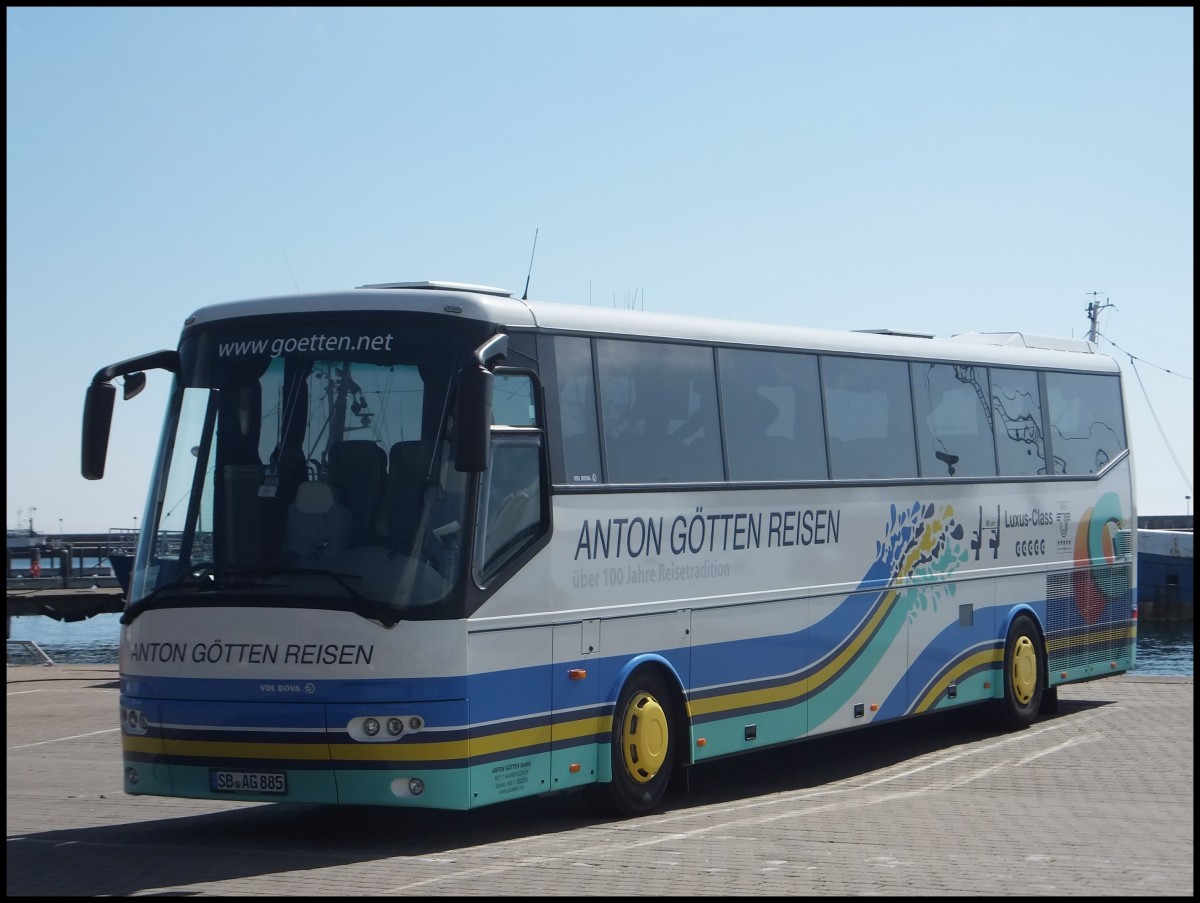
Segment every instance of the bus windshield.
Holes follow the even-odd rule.
[[[437,324],[372,318],[330,322],[261,317],[191,328],[180,344],[181,367],[167,417],[126,620],[153,606],[221,605],[343,607],[383,620],[454,615],[449,600],[464,569],[460,564],[468,476],[455,470],[449,448],[451,396],[467,337]]]

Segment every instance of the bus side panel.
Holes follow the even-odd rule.
[[[1007,626],[1009,606],[994,605],[997,583],[991,580],[962,580],[947,588],[939,617],[925,617],[914,620],[910,634],[909,688],[907,694],[890,696],[880,708],[879,719],[884,720],[982,701],[997,696],[1003,657],[1003,633]],[[1029,578],[1015,578],[1005,583],[1011,587],[1030,583]]]
[[[598,772],[598,746],[605,738],[609,722],[601,718],[600,620],[594,619],[588,621],[554,626],[553,665],[551,676],[552,712],[551,737],[551,788],[557,790],[594,782]]]
[[[552,789],[551,768],[552,708],[552,678],[553,628],[548,626],[478,631],[468,634],[470,729],[469,747],[471,806],[478,806],[547,792]]]
[[[796,598],[692,611],[693,638],[693,677],[690,701],[695,738],[704,744],[694,748],[695,760],[711,758],[801,737],[808,731],[808,664],[813,660],[807,628],[809,602]]]
[[[908,637],[908,613],[902,593],[888,590],[852,594],[841,600],[832,596],[817,597],[810,602],[813,614],[813,658],[810,697],[810,735],[839,731],[871,723],[878,715],[880,704],[891,694],[907,695]]]
[[[856,552],[873,552],[872,558],[859,558],[857,591],[844,596],[829,593],[814,596],[810,603],[812,628],[809,735],[846,730],[909,713],[914,694],[921,687],[921,676],[910,674],[910,667],[930,642],[958,617],[953,601],[959,585],[957,573],[968,558],[966,532],[952,503],[926,500],[872,500],[869,496],[854,506],[858,517],[842,530],[856,541]],[[881,521],[875,512],[887,513]]]

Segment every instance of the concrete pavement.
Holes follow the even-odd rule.
[[[578,795],[515,801],[466,813],[127,797],[122,791],[116,665],[25,666],[7,669],[7,891],[9,896],[636,896],[921,895],[1192,896],[1194,887],[1193,678],[1120,676],[1060,689],[1060,711],[1017,733],[1002,733],[941,715],[704,764],[692,770],[692,791],[668,798],[664,811],[635,820],[605,820],[590,813]]]

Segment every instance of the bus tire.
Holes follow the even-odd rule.
[[[659,672],[651,668],[640,668],[633,673],[623,687],[614,710],[610,746],[612,781],[589,788],[592,805],[603,813],[637,817],[651,811],[660,804],[671,782],[677,743],[673,697],[669,687]]]
[[[1014,618],[1009,628],[1005,645],[1003,665],[1003,697],[997,701],[997,719],[1002,728],[1021,729],[1031,724],[1039,713],[1046,688],[1046,670],[1040,634],[1031,615],[1021,613]]]

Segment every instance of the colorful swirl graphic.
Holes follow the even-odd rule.
[[[1072,577],[1075,604],[1085,623],[1092,624],[1099,620],[1107,604],[1128,589],[1128,579],[1119,577],[1123,572],[1117,570],[1116,535],[1123,521],[1118,497],[1112,493],[1105,493],[1094,507],[1086,510],[1076,531],[1074,550],[1075,571]],[[1104,561],[1102,565],[1093,564],[1098,561]]]
[[[936,609],[938,599],[945,593],[954,594],[955,584],[943,582],[938,576],[954,571],[967,560],[968,554],[961,544],[965,529],[955,520],[953,507],[947,504],[939,512],[934,505],[916,502],[908,509],[898,509],[893,504],[889,522],[885,525],[886,539],[877,543],[876,565],[884,567],[892,581],[907,577],[918,582],[923,577],[929,580],[929,586],[916,585],[896,594],[895,603],[907,607],[909,621],[915,619],[918,610]],[[874,565],[867,578],[873,577]]]

